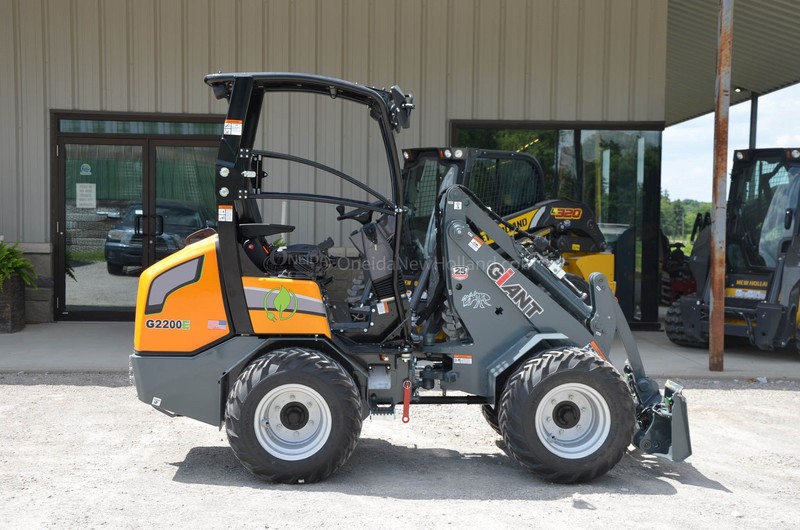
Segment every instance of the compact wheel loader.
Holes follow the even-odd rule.
[[[502,436],[510,456],[543,479],[568,483],[590,480],[614,467],[632,443],[642,450],[679,461],[691,455],[686,402],[680,386],[668,381],[662,395],[656,382],[647,377],[634,340],[605,276],[591,273],[584,290],[574,285],[564,271],[564,259],[547,239],[505,222],[465,186],[454,184],[438,192],[433,219],[437,227],[415,288],[407,292],[399,268],[406,214],[394,133],[408,127],[414,99],[396,86],[385,90],[316,75],[285,73],[217,74],[205,77],[217,97],[229,103],[218,155],[215,185],[219,233],[189,245],[144,271],[140,277],[131,368],[139,399],[170,416],[182,415],[225,428],[232,449],[243,466],[263,480],[287,483],[322,481],[347,461],[357,444],[363,420],[371,415],[400,415],[403,423],[410,421],[411,405],[479,404],[491,426]],[[387,197],[347,173],[299,156],[253,148],[264,98],[274,92],[304,93],[362,105],[376,124],[383,142],[391,190]],[[320,244],[271,245],[269,238],[293,230],[292,226],[263,223],[256,200],[315,201],[376,215],[351,236],[370,277],[376,297],[366,309],[329,297],[331,238]],[[264,191],[259,188],[265,158],[308,166],[361,188],[373,201],[302,192]],[[627,362],[618,370],[607,360],[616,334],[627,352]],[[461,330],[455,337],[442,332],[444,305]]]
[[[797,334],[800,315],[797,308],[800,297],[800,238],[797,231],[800,226],[800,148],[770,149],[735,150],[727,206],[724,310],[725,314],[725,335],[747,338],[751,344],[763,350],[786,347],[793,338],[800,352]],[[669,307],[665,320],[665,327],[668,338],[678,345],[703,348],[708,346],[710,306],[710,227],[706,226],[698,233],[689,261],[689,267],[697,287],[696,292],[682,297]]]

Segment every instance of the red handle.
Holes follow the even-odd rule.
[[[403,409],[402,422],[407,424],[410,420],[409,415],[410,400],[411,394],[411,382],[409,379],[405,379],[403,383],[404,392],[403,396]]]

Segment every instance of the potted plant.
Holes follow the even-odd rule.
[[[25,285],[36,287],[36,275],[30,261],[23,256],[23,252],[17,248],[19,244],[9,245],[0,240],[0,333],[12,333],[23,329],[25,325]]]

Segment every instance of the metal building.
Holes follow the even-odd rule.
[[[0,236],[21,244],[40,272],[40,288],[28,290],[27,320],[131,318],[137,279],[132,265],[147,265],[179,245],[179,229],[169,237],[137,237],[130,228],[137,213],[167,212],[187,229],[208,225],[213,198],[209,187],[225,104],[215,100],[201,78],[215,71],[300,71],[332,76],[375,86],[402,85],[418,102],[411,128],[398,137],[401,147],[453,144],[525,149],[540,156],[548,171],[550,193],[588,201],[612,239],[618,236],[636,249],[617,278],[628,319],[646,324],[657,320],[657,292],[661,133],[665,126],[712,110],[717,2],[708,0],[405,0],[0,0],[0,89]],[[277,96],[266,103],[271,125],[260,140],[263,147],[296,152],[345,169],[381,189],[381,162],[373,154],[364,116],[294,96]],[[747,27],[734,49],[734,79],[760,95],[798,81],[800,75],[778,67],[796,59],[797,44],[780,43],[780,35],[792,35],[789,22],[799,6],[797,0],[743,2],[735,23]],[[266,217],[297,225],[292,242],[319,241],[330,235],[343,244],[351,227],[337,225],[331,207],[264,205]],[[339,191],[313,173],[283,164],[271,166],[269,184],[277,189]],[[115,251],[105,241],[123,242]]]

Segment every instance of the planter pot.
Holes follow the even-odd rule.
[[[0,333],[12,333],[22,330],[25,326],[25,285],[21,277],[17,275],[14,275],[4,281],[0,293]]]

